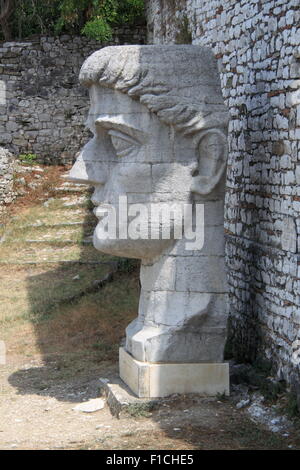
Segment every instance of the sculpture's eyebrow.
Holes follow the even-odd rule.
[[[106,129],[114,129],[123,132],[136,139],[141,143],[145,142],[145,141],[147,137],[147,133],[137,128],[120,121],[117,119],[105,117],[98,117],[95,121],[95,125],[99,125],[102,127]]]

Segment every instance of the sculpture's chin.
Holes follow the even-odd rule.
[[[100,236],[96,228],[94,233],[93,240],[94,247],[101,252],[121,257],[141,259],[153,259],[162,254],[173,242],[172,240],[144,240],[140,239],[136,240],[126,239],[111,239]]]

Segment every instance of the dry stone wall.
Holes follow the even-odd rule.
[[[286,380],[300,390],[300,281],[300,59],[299,0],[173,0],[148,0],[148,35],[150,43],[192,42],[199,45],[212,47],[218,59],[223,95],[230,112],[229,137],[229,165],[228,169],[225,225],[227,234],[227,262],[231,295],[230,310],[230,346],[237,359],[244,360],[268,359],[280,378]]]
[[[6,149],[0,147],[0,214],[4,211],[5,205],[13,201],[15,195],[13,189],[13,182],[15,166],[15,159],[13,155]]]
[[[0,145],[4,146],[16,154],[36,154],[40,161],[56,163],[66,163],[72,161],[76,153],[88,137],[84,124],[88,108],[88,101],[86,91],[79,85],[78,76],[81,65],[88,55],[105,45],[81,37],[73,37],[66,35],[58,37],[40,37],[24,42],[0,43]],[[114,39],[111,44],[143,44],[145,40],[145,28],[141,26],[134,29],[127,29],[123,28],[115,30]]]

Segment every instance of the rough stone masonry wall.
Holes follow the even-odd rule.
[[[82,37],[73,37],[66,35],[58,37],[42,37],[23,42],[0,43],[0,144],[17,154],[22,153],[32,153],[37,155],[40,161],[62,163],[70,162],[83,143],[87,140],[88,134],[84,129],[84,124],[88,109],[87,91],[79,85],[78,78],[79,71],[83,62],[90,54],[104,45],[96,41],[92,41]],[[110,44],[137,44],[145,42],[145,28],[141,26],[133,29],[122,28],[115,30],[114,39]]]
[[[13,186],[13,178],[15,167],[15,159],[13,155],[6,149],[0,147],[0,215],[3,211],[4,205],[13,201],[14,197]]]
[[[278,377],[294,384],[300,395],[300,281],[300,152],[300,34],[299,21],[300,17],[299,0],[148,0],[149,43],[161,43],[184,42],[191,37],[192,43],[212,47],[219,63],[223,95],[230,112],[228,187],[226,202],[227,260],[230,290],[230,345],[235,356],[240,360],[268,359],[276,370]]]

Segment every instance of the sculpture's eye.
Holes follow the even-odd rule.
[[[112,144],[115,150],[118,157],[124,157],[132,153],[137,151],[140,145],[138,141],[127,135],[115,130],[109,130],[108,133],[110,136]]]

